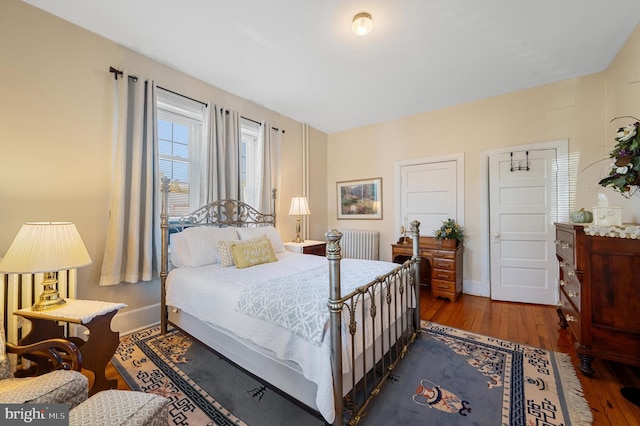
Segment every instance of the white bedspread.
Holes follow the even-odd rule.
[[[317,336],[319,345],[301,335],[256,317],[245,315],[237,310],[238,303],[243,294],[264,283],[288,276],[297,276],[299,279],[287,280],[282,290],[292,293],[274,295],[274,300],[281,298],[302,298],[307,291],[311,296],[313,309],[320,312],[325,323],[328,317],[326,305],[329,295],[328,260],[324,257],[285,252],[276,254],[279,261],[242,269],[222,268],[218,264],[195,268],[178,268],[171,271],[167,279],[167,305],[176,307],[204,321],[225,329],[237,336],[269,350],[282,360],[296,362],[306,378],[318,385],[316,400],[317,408],[329,424],[334,421],[334,407],[330,355],[330,339],[324,337],[324,332]],[[347,259],[343,259],[341,263],[342,293],[346,294],[352,290],[399,266],[395,263]],[[314,280],[300,279],[309,271]],[[327,326],[319,326],[325,330]]]

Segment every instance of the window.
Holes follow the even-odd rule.
[[[199,205],[201,165],[199,160],[201,156],[205,116],[205,105],[176,94],[157,88],[158,138],[159,160],[161,177],[168,177],[171,181],[171,191],[169,198],[168,214],[173,217],[186,214],[196,209]]]
[[[207,165],[203,162],[204,144],[206,140],[206,105],[171,92],[158,88],[157,93],[158,137],[159,160],[161,177],[168,177],[171,181],[171,191],[168,198],[168,213],[170,217],[185,215],[201,206],[201,180],[205,174]],[[241,118],[240,168],[241,172],[241,198],[250,205],[258,205],[259,197],[257,190],[262,173],[262,166],[257,159],[259,155],[259,139],[260,125],[252,120]]]
[[[241,118],[241,137],[240,156],[241,184],[243,201],[250,205],[255,206],[259,206],[259,193],[257,195],[258,181],[261,177],[262,166],[257,161],[258,140],[260,128],[259,124],[247,119]]]

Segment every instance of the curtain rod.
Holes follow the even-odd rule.
[[[203,102],[193,98],[189,97],[166,88],[159,86],[155,86],[161,89],[171,93],[201,104],[208,107],[208,103]],[[110,65],[109,72],[114,73],[114,77],[117,81],[118,76],[124,76],[123,71],[117,69]],[[252,122],[258,124],[262,124],[255,120],[242,116],[240,117],[244,119]],[[281,129],[272,126],[272,130],[277,132],[281,130]],[[128,76],[134,79],[134,81],[138,81],[136,76]],[[222,107],[228,115],[229,111],[223,108]],[[284,134],[286,130],[282,129],[282,133]]]
[[[110,72],[114,74],[115,81],[116,80],[118,79],[118,76],[124,77],[123,71],[117,69],[111,66],[110,65],[109,72]],[[137,76],[133,75],[129,75],[128,77],[133,79],[136,83],[138,80]]]
[[[253,119],[242,116],[239,117],[241,118],[250,121],[256,124],[260,125],[261,123]],[[271,129],[277,132],[281,130],[281,129],[274,127]],[[223,110],[224,110],[227,115],[229,112],[230,111],[223,108],[220,109]],[[285,132],[285,131],[283,128],[282,131],[283,135]]]
[[[198,100],[187,96],[176,92],[166,88],[160,86],[156,86],[156,87],[171,93],[201,104],[205,106],[208,106],[208,103],[204,102]]]

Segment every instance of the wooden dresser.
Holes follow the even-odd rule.
[[[451,301],[456,301],[462,291],[462,281],[463,247],[461,243],[456,247],[443,247],[442,241],[431,237],[420,236],[419,253],[421,258],[420,283],[424,285],[430,285],[432,293],[435,297],[447,298]],[[408,237],[405,244],[401,238],[396,244],[392,244],[392,260],[396,263],[402,263],[412,256],[412,240]]]
[[[556,253],[559,263],[560,294],[558,312],[562,327],[569,327],[576,339],[577,354],[580,360],[579,370],[588,375],[594,374],[591,364],[595,357],[640,366],[640,240],[585,235],[582,225],[556,223]]]

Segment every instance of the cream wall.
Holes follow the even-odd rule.
[[[393,192],[396,186],[394,168],[396,161],[464,153],[465,173],[464,227],[468,230],[465,245],[464,280],[466,288],[480,289],[480,294],[489,295],[489,284],[483,274],[481,236],[481,210],[484,205],[481,182],[487,178],[482,173],[483,151],[504,147],[565,139],[569,139],[571,209],[582,207],[589,208],[596,204],[597,193],[606,190],[596,184],[606,173],[608,162],[598,161],[608,157],[615,128],[607,123],[612,115],[640,115],[638,100],[639,83],[630,89],[629,81],[640,80],[637,52],[640,34],[636,29],[609,71],[511,93],[461,105],[329,135],[327,164],[328,184],[329,227],[347,227],[379,230],[381,234],[381,259],[391,260],[390,245],[399,238],[398,222],[395,212],[399,197]],[[383,220],[336,220],[336,181],[378,177],[383,177]],[[625,210],[625,221],[640,222],[638,196]],[[606,189],[612,204],[623,205],[624,198]]]
[[[125,302],[130,306],[115,317],[130,315],[157,321],[157,312],[144,309],[159,302],[159,282],[99,287],[98,283],[106,233],[110,184],[112,77],[107,70],[112,66],[155,79],[159,85],[202,101],[213,100],[255,120],[268,120],[285,131],[282,146],[282,177],[278,195],[278,227],[285,241],[295,237],[295,218],[287,216],[290,199],[303,191],[304,153],[302,142],[302,124],[190,77],[17,0],[0,1],[0,191],[0,256],[5,252],[23,222],[34,220],[68,220],[76,223],[94,263],[80,270],[80,298]],[[469,232],[465,257],[465,281],[482,282],[479,240],[481,199],[480,190],[482,151],[501,147],[567,138],[573,160],[572,185],[574,197],[572,208],[593,206],[598,191],[597,180],[607,171],[605,159],[612,146],[615,129],[627,121],[607,122],[618,115],[639,115],[640,84],[630,84],[640,79],[640,33],[637,29],[606,72],[330,135],[309,128],[308,172],[310,209],[308,238],[322,240],[327,229],[338,226],[381,230],[381,257],[390,259],[390,244],[398,238],[394,167],[397,160],[465,153],[465,225]],[[336,220],[335,181],[382,176],[383,180],[383,219],[374,221],[340,221]],[[640,222],[638,198],[623,204],[623,198],[610,193],[610,199],[625,207],[625,221]]]
[[[0,161],[0,257],[5,253],[24,221],[71,221],[75,223],[93,260],[92,264],[79,270],[79,298],[126,302],[130,306],[115,317],[137,316],[142,323],[160,320],[156,310],[146,308],[159,303],[159,282],[124,284],[108,287],[98,286],[105,241],[109,206],[113,75],[108,72],[109,66],[127,70],[132,74],[152,78],[161,86],[199,100],[213,102],[239,111],[242,115],[259,121],[266,120],[285,131],[282,142],[282,186],[278,192],[278,226],[284,239],[293,239],[295,232],[295,218],[287,216],[290,200],[299,190],[296,183],[302,180],[302,171],[298,166],[302,159],[301,123],[199,81],[17,0],[3,0],[0,5]],[[322,225],[327,221],[323,201],[326,197],[324,161],[314,166],[311,191],[319,195],[313,199],[314,217]],[[318,158],[326,158],[326,134],[310,129],[310,151]]]

